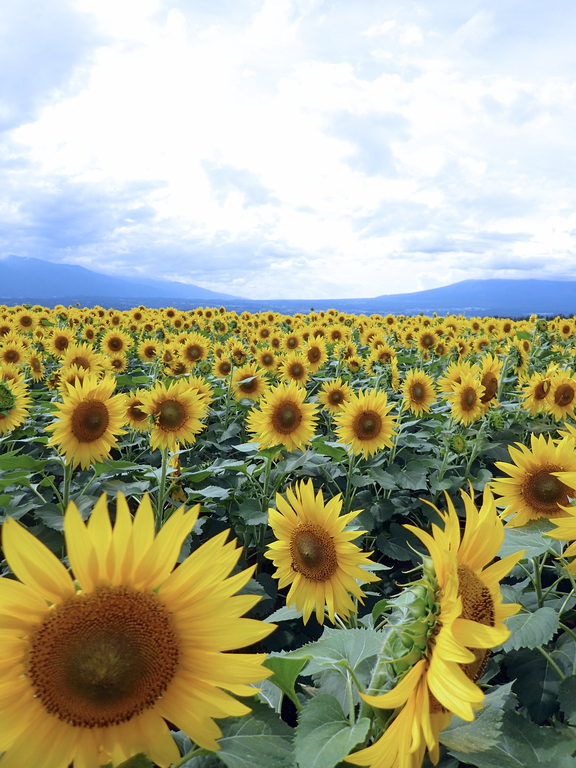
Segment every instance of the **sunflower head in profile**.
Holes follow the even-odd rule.
[[[324,382],[318,392],[318,400],[326,410],[333,414],[340,412],[344,405],[350,398],[353,391],[351,387],[348,383],[342,381],[341,377]]]
[[[510,446],[508,450],[513,463],[496,462],[496,467],[509,476],[493,480],[491,485],[493,492],[499,496],[498,505],[504,507],[501,515],[505,518],[511,518],[507,523],[507,527],[520,527],[535,519],[564,517],[568,514],[564,508],[569,505],[569,497],[573,497],[576,486],[571,484],[576,477],[576,454],[574,437],[565,438],[556,445],[550,436],[547,440],[542,434],[538,436],[531,434],[531,448],[518,443],[517,448]],[[566,473],[562,481],[556,473]]]
[[[542,411],[547,409],[553,374],[535,372],[528,378],[522,382],[522,387],[520,395],[521,399],[521,407],[525,410],[529,411],[533,416]]]
[[[150,436],[152,450],[159,448],[174,451],[176,442],[184,443],[195,443],[195,435],[204,430],[204,425],[200,420],[207,415],[208,407],[205,401],[198,395],[197,391],[188,387],[185,379],[180,379],[168,385],[158,381],[149,392],[142,393],[142,410],[154,418]]]
[[[145,432],[150,431],[151,427],[149,416],[142,408],[143,404],[142,397],[144,390],[138,389],[132,391],[127,395],[125,404],[126,412],[126,422],[134,431]]]
[[[246,421],[247,429],[253,433],[252,442],[256,442],[263,448],[283,445],[289,451],[296,450],[309,443],[314,435],[317,422],[317,406],[312,403],[305,403],[306,390],[294,382],[281,384],[267,393],[261,398],[258,409],[253,409],[248,416]]]
[[[384,447],[392,447],[392,436],[396,434],[394,430],[396,417],[389,414],[393,406],[387,404],[387,396],[385,391],[370,390],[366,392],[352,393],[349,399],[335,417],[336,430],[339,442],[350,446],[350,451],[355,455],[362,453],[365,457],[372,455]]]
[[[365,583],[379,581],[377,577],[359,567],[369,565],[369,553],[363,553],[352,541],[364,531],[347,532],[346,527],[362,510],[341,515],[342,503],[340,494],[332,499],[325,505],[322,490],[316,493],[311,479],[308,483],[301,481],[293,489],[287,488],[286,499],[280,494],[276,495],[276,509],[269,509],[269,522],[277,540],[271,544],[265,556],[271,560],[277,569],[273,576],[279,580],[279,589],[291,585],[287,598],[287,607],[295,604],[297,610],[303,610],[303,621],[306,625],[314,609],[318,623],[323,624],[326,609],[331,622],[335,623],[335,614],[344,619],[357,609],[349,594],[362,602],[365,596],[355,580]]]
[[[402,389],[404,397],[403,411],[409,409],[415,416],[420,416],[424,413],[430,413],[430,407],[436,399],[436,390],[433,377],[421,370],[411,369],[407,374]]]
[[[0,435],[7,434],[25,422],[29,414],[28,409],[31,403],[31,399],[28,393],[28,388],[23,381],[11,379],[0,380]]]
[[[89,468],[91,464],[100,462],[110,455],[110,451],[117,443],[116,436],[125,432],[122,428],[125,422],[125,394],[112,395],[115,388],[115,380],[108,377],[99,382],[93,374],[86,373],[83,369],[77,369],[84,374],[84,379],[73,384],[66,384],[62,403],[56,403],[58,419],[45,429],[53,432],[48,444],[54,446],[64,457],[66,464],[72,463],[73,468],[80,464],[83,469]]]
[[[11,660],[3,672],[3,695],[0,705],[0,741],[6,765],[62,768],[73,762],[77,766],[118,765],[141,752],[163,768],[180,761],[180,753],[167,722],[207,750],[218,750],[221,731],[213,719],[246,714],[251,709],[231,696],[254,696],[252,684],[270,676],[262,664],[265,654],[225,653],[262,640],[275,626],[242,617],[260,598],[234,594],[251,578],[253,567],[229,577],[243,549],[226,542],[228,530],[198,548],[174,571],[179,553],[198,516],[199,505],[187,513],[180,507],[155,536],[154,514],[148,496],[143,497],[133,520],[125,498],[119,493],[113,528],[103,494],[85,525],[74,503],[69,504],[64,519],[64,535],[74,580],[60,560],[15,520],[7,519],[2,528],[4,554],[17,580],[0,578],[0,621],[17,629],[0,635],[1,658]]]
[[[482,359],[482,368],[480,373],[481,383],[485,390],[484,393],[480,399],[485,412],[492,406],[497,404],[496,398],[499,385],[499,376],[504,362],[488,352]]]
[[[476,683],[484,671],[491,648],[502,644],[511,634],[503,621],[518,612],[520,605],[502,603],[500,582],[525,553],[520,551],[490,565],[503,542],[504,532],[490,491],[486,489],[481,509],[477,510],[472,496],[462,493],[466,512],[466,526],[462,535],[459,518],[448,496],[445,513],[435,508],[444,523],[444,530],[434,524],[431,535],[413,526],[407,526],[428,549],[431,558],[424,558],[424,577],[407,589],[397,601],[402,607],[409,606],[404,624],[395,625],[392,630],[402,642],[396,643],[393,635],[383,648],[404,648],[401,658],[388,658],[386,649],[379,660],[367,695],[361,694],[364,701],[377,710],[396,710],[382,737],[374,744],[345,758],[346,762],[364,766],[408,766],[418,768],[427,750],[433,764],[439,761],[439,734],[449,723],[454,713],[466,721],[474,720],[474,710],[481,706],[485,695]],[[388,692],[375,696],[383,684],[389,686],[391,668],[397,676]]]

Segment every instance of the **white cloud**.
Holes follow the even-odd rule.
[[[576,79],[574,70],[517,70],[515,60],[561,54],[570,39],[537,34],[543,23],[535,10],[533,28],[524,15],[522,35],[510,25],[509,10],[492,0],[484,9],[474,1],[461,8],[391,4],[384,15],[372,0],[327,3],[320,0],[249,0],[189,4],[174,0],[78,0],[68,8],[76,25],[91,24],[93,35],[58,74],[60,86],[34,96],[35,111],[9,112],[21,117],[0,142],[0,183],[9,192],[0,203],[0,223],[4,231],[0,252],[37,255],[40,242],[46,256],[127,274],[136,267],[149,277],[166,268],[166,254],[172,254],[171,275],[206,287],[251,296],[323,298],[402,292],[467,277],[465,253],[473,253],[477,276],[493,277],[506,262],[510,277],[541,261],[545,274],[566,273],[566,253],[575,251],[574,151]],[[576,24],[576,9],[549,10],[565,30]]]

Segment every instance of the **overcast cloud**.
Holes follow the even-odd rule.
[[[576,278],[576,5],[562,0],[459,0],[353,0],[56,0],[40,5],[34,0],[4,0],[0,5],[0,255],[28,255],[123,276],[174,279],[248,298],[353,298],[420,290],[472,278]]]

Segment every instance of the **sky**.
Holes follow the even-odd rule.
[[[0,6],[0,260],[7,255],[31,256],[124,277],[175,280],[246,298],[359,298],[424,290],[472,278],[576,279],[576,5],[570,0],[424,0],[49,0],[3,0]]]

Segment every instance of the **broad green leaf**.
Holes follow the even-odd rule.
[[[195,489],[191,491],[191,495],[199,495],[205,498],[218,499],[224,499],[228,498],[231,492],[231,488],[223,488],[219,486],[215,486],[211,485],[213,486],[208,486],[202,489]]]
[[[293,731],[271,708],[256,700],[249,702],[252,712],[240,718],[230,718],[218,721],[224,736],[217,741],[220,749],[217,753],[218,758],[229,768],[291,768],[294,764],[292,744]]]
[[[286,621],[301,618],[303,614],[303,610],[296,610],[295,606],[293,605],[289,608],[285,606],[279,609],[263,620],[266,622],[275,623],[281,621]]]
[[[555,713],[559,706],[558,695],[561,680],[557,672],[547,659],[536,650],[523,649],[519,651],[513,651],[506,656],[504,662],[509,678],[514,679],[513,690],[518,697],[521,705],[526,707],[532,719],[537,723],[544,723],[549,717]],[[554,661],[564,673],[572,671],[565,654],[552,652],[551,656]]]
[[[94,476],[97,477],[107,473],[114,474],[121,472],[126,472],[129,470],[136,470],[140,468],[139,465],[129,461],[119,460],[114,461],[112,460],[106,460],[106,461],[93,465]]]
[[[368,718],[362,718],[351,726],[339,703],[333,696],[321,694],[310,700],[300,715],[295,737],[295,755],[299,768],[334,768],[357,745],[363,742],[369,730],[370,722]]]
[[[486,750],[472,754],[451,750],[453,755],[467,764],[471,763],[479,768],[533,768],[549,761],[555,765],[566,765],[565,759],[572,754],[576,743],[565,728],[539,727],[517,712],[505,711],[502,718],[501,730],[497,743]]]
[[[509,683],[486,695],[483,704],[483,708],[470,723],[462,720],[458,717],[454,716],[448,728],[441,732],[440,740],[451,750],[463,754],[472,754],[483,751],[496,744],[499,737],[500,726],[504,711],[513,699],[511,692],[512,683]]]
[[[519,528],[505,528],[505,538],[498,554],[502,558],[522,550],[526,551],[525,557],[527,558],[539,556],[553,546],[553,540],[543,535],[557,527],[547,519],[540,519]]]
[[[133,756],[119,765],[118,768],[154,768],[154,764],[145,754],[141,753]]]
[[[248,499],[241,503],[237,513],[247,525],[255,525],[268,523],[268,513],[262,511],[260,502],[254,499]]]
[[[505,623],[511,632],[511,636],[503,645],[503,650],[508,651],[523,648],[536,648],[545,644],[551,640],[558,628],[559,621],[557,613],[551,607],[543,607],[532,613],[520,613],[507,619]]]
[[[566,717],[572,724],[576,723],[576,675],[572,675],[561,682],[559,688],[559,697],[560,708],[564,713]]]
[[[286,695],[290,698],[298,709],[300,704],[295,691],[295,684],[298,677],[303,668],[307,663],[307,659],[290,658],[282,655],[269,655],[263,665],[272,670],[274,674],[267,680],[276,685]]]
[[[50,459],[42,460],[35,459],[27,454],[18,454],[15,452],[11,452],[11,453],[0,456],[0,470],[5,471],[5,470],[16,469],[24,470],[41,471]]]
[[[303,658],[311,660],[306,670],[308,674],[313,674],[327,668],[337,669],[341,671],[347,667],[354,670],[366,659],[377,655],[382,649],[381,635],[373,630],[359,629],[351,629],[343,630],[325,628],[323,636],[316,642],[306,644],[301,648],[286,654],[292,658]]]

